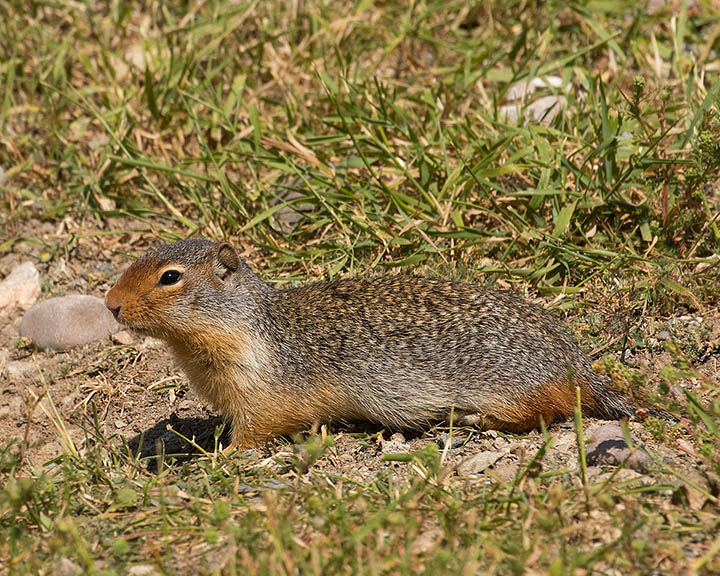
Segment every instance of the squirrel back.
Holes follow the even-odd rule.
[[[507,292],[488,291],[470,283],[401,276],[374,277],[332,281],[278,291],[259,280],[228,243],[215,244],[200,237],[163,246],[137,260],[106,295],[106,304],[120,321],[135,330],[165,339],[197,391],[233,419],[233,444],[250,447],[277,435],[299,431],[314,422],[371,420],[393,428],[419,428],[453,414],[456,422],[521,432],[572,414],[576,403],[576,386],[580,386],[583,409],[591,415],[611,419],[631,416],[635,408],[609,388],[608,378],[597,374],[561,322],[538,307]]]

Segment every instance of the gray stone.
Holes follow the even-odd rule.
[[[671,336],[669,332],[665,330],[663,330],[658,333],[656,337],[658,341],[664,341],[668,340],[672,337]]]
[[[59,576],[74,576],[78,575],[82,573],[82,568],[76,564],[71,560],[69,558],[63,557],[60,561],[58,565],[56,574]]]
[[[434,549],[443,541],[444,533],[442,529],[438,528],[432,528],[419,534],[412,542],[410,548],[411,554],[424,554]]]
[[[626,442],[620,425],[616,423],[609,423],[600,426],[593,431],[586,445],[586,461],[588,466],[617,466],[627,460],[627,466],[639,472],[645,473],[649,470],[651,461],[649,456],[643,447],[637,448],[633,453]],[[637,446],[637,441],[633,437],[633,441]]]
[[[695,510],[702,510],[717,492],[712,485],[712,481],[698,471],[691,470],[684,473],[686,481],[682,482],[676,482],[677,488],[672,497],[672,503],[678,505],[686,505]]]
[[[121,326],[105,306],[103,300],[97,297],[81,295],[72,295],[48,299],[32,307],[25,315],[20,327],[21,336],[28,337],[41,349],[63,350],[91,343],[102,339],[120,330]]]
[[[13,269],[9,275],[0,283],[0,309],[17,307],[25,309],[32,305],[37,299],[41,291],[39,272],[32,262],[24,262]]]
[[[504,458],[503,458],[494,465],[491,471],[488,472],[491,476],[503,483],[511,482],[515,477],[519,467],[519,463],[517,459],[514,455],[511,454]]]
[[[457,473],[461,476],[469,476],[483,473],[489,467],[493,465],[504,456],[510,453],[507,451],[485,451],[463,458],[457,466]]]
[[[383,454],[402,454],[410,452],[410,448],[408,444],[404,442],[400,442],[392,440],[387,440],[382,442],[381,449]]]
[[[388,440],[382,439],[381,446],[381,450],[383,454],[398,454],[410,452],[410,447],[406,442],[404,435],[400,431],[392,434]]]
[[[455,449],[460,447],[464,445],[466,438],[459,437],[454,435],[452,437],[447,433],[443,433],[435,440],[442,451],[449,444],[449,449]]]
[[[16,361],[8,361],[5,365],[3,371],[4,373],[9,379],[14,380],[20,379],[37,374],[37,368],[32,360],[18,360]]]
[[[126,573],[129,576],[154,576],[160,574],[156,567],[146,564],[139,564],[141,565],[136,565],[129,568]]]

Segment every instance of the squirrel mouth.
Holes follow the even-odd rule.
[[[125,327],[129,329],[133,332],[139,335],[144,336],[158,337],[162,336],[161,332],[155,329],[154,329],[140,325],[135,325],[127,323],[122,322]]]
[[[146,336],[156,336],[158,331],[151,328],[135,322],[129,321],[120,314],[116,318],[119,323],[124,327],[139,335]]]

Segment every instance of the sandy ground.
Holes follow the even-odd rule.
[[[26,442],[25,466],[39,466],[66,450],[66,437],[80,450],[88,437],[101,435],[107,442],[126,442],[130,448],[150,457],[163,445],[166,454],[185,453],[195,451],[177,433],[194,440],[206,449],[214,449],[216,428],[223,420],[191,391],[184,376],[176,368],[163,343],[124,332],[95,344],[61,353],[36,351],[30,343],[20,341],[18,331],[22,310],[3,313],[0,332],[0,436]],[[51,225],[29,221],[34,236],[44,236],[58,246],[65,240],[68,249],[45,262],[44,247],[16,242],[12,252],[0,259],[0,273],[6,274],[18,263],[31,259],[39,268],[45,297],[77,293],[102,297],[130,261],[127,253],[141,253],[149,246],[149,235],[138,232],[109,236],[81,236],[58,233]],[[440,426],[422,433],[395,434],[374,429],[330,427],[336,444],[315,465],[320,469],[365,481],[373,478],[383,467],[401,465],[383,458],[383,454],[412,451],[434,442],[448,428]],[[629,358],[629,363],[643,366],[657,377],[661,367],[671,362],[668,354],[651,345],[662,331],[671,328],[672,336],[703,347],[698,353],[700,371],[706,380],[717,379],[719,373],[720,327],[717,316],[707,316],[698,324],[694,315],[671,319],[652,319],[654,334],[647,334],[649,344]],[[468,457],[485,452],[501,454],[482,481],[507,480],[543,444],[540,431],[520,437],[493,432],[484,433],[470,428],[455,431],[463,445],[446,452],[445,463],[465,464],[465,471],[473,469]],[[703,473],[689,441],[683,438],[682,429],[663,444],[656,441],[641,422],[630,422],[631,431],[659,459],[694,474]],[[572,423],[557,423],[549,428],[555,440],[543,466],[577,469],[577,448]],[[292,443],[282,438],[260,451],[259,457],[264,458],[292,450]],[[590,437],[603,422],[587,418],[585,434]],[[622,474],[639,478],[643,472],[627,467]],[[605,469],[592,467],[589,474],[607,474]],[[694,387],[698,379],[688,379],[682,385]],[[702,481],[712,490],[711,481]]]

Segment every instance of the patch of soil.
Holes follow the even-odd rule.
[[[148,458],[162,451],[167,455],[198,452],[186,439],[209,451],[219,441],[228,446],[227,427],[216,441],[216,430],[224,424],[221,417],[194,395],[183,375],[176,368],[165,346],[156,340],[126,335],[62,353],[34,351],[31,345],[18,341],[18,328],[23,313],[17,310],[4,314],[0,331],[0,436],[26,442],[25,466],[38,466],[61,453],[69,442],[79,449],[87,437],[96,436],[127,444],[132,451]],[[38,266],[43,280],[43,297],[76,293],[102,297],[130,262],[127,253],[141,253],[149,246],[148,235],[136,232],[106,236],[60,233],[45,224],[30,221],[26,224],[34,237],[42,238],[46,246],[17,242],[12,252],[0,258],[0,274],[6,274],[18,263],[29,258]],[[313,466],[363,481],[370,480],[384,467],[403,468],[387,454],[421,450],[448,429],[439,427],[422,434],[389,437],[389,433],[353,434],[363,428],[335,429],[334,446]],[[462,446],[445,452],[445,463],[458,464],[470,455],[493,451],[504,453],[479,482],[511,479],[517,467],[527,462],[544,442],[539,431],[522,437],[464,428],[455,432],[464,439]],[[668,326],[674,338],[697,341],[700,373],[709,379],[718,377],[720,320],[717,315],[702,320],[702,334],[698,336],[696,321],[654,319],[654,326]],[[549,432],[556,437],[543,465],[575,470],[578,464],[574,430],[567,422],[552,425]],[[681,470],[696,467],[700,462],[687,447],[660,446],[640,423],[634,422],[630,429],[639,439]],[[655,373],[672,359],[659,347],[648,346],[631,357],[629,362]],[[286,441],[279,440],[262,451],[265,456],[293,451]],[[45,254],[48,246],[60,247],[48,259]],[[587,418],[588,434],[598,422]],[[691,378],[684,384],[694,386]]]

